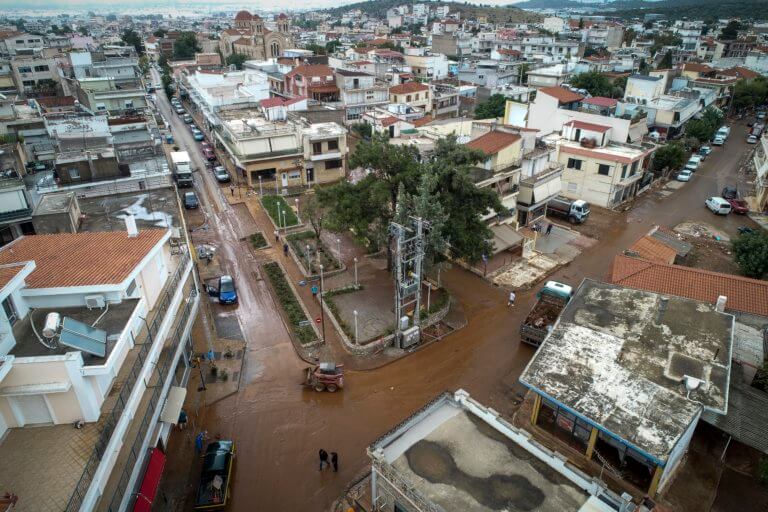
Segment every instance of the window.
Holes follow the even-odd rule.
[[[49,71],[49,66],[47,65],[39,65],[34,67],[34,71],[37,72],[42,72]]]
[[[103,111],[106,110],[106,107],[104,103],[97,103],[96,105],[96,109],[99,111]]]
[[[75,168],[70,168],[68,171],[69,177],[74,180],[80,178],[80,174],[79,169]]]
[[[630,176],[634,176],[637,172],[639,161],[634,161],[632,164],[630,175]]]
[[[610,166],[606,164],[599,164],[598,169],[598,174],[606,176],[610,176],[611,175],[610,170]]]
[[[278,43],[279,42],[273,41],[270,46],[270,50],[272,58],[273,57],[278,57],[282,54],[281,53],[280,47]]]
[[[407,95],[406,98],[406,102],[410,102],[412,101],[412,97],[411,95]]]
[[[301,176],[301,172],[299,171],[290,171],[289,174],[289,178],[292,179],[299,179]]]
[[[132,100],[126,100],[124,103],[126,109],[134,108],[133,107],[134,105]]]
[[[581,170],[582,166],[582,160],[571,158],[569,158],[567,163],[567,167],[571,169],[580,170]]]
[[[2,301],[2,306],[9,323],[12,327],[18,320],[18,314],[14,304],[10,296]]]
[[[628,167],[627,164],[624,164],[622,167],[621,179],[622,178],[623,180],[626,176]]]
[[[337,169],[341,168],[342,166],[342,160],[340,159],[336,159],[334,160],[328,160],[325,165],[326,170]]]
[[[32,68],[28,66],[22,66],[18,67],[18,72],[21,73],[28,73],[32,72]]]
[[[338,142],[337,140],[331,140],[333,141],[328,141],[327,146],[328,144],[328,150],[331,151],[338,150],[339,147]]]
[[[35,85],[35,81],[33,80],[24,80],[23,79],[22,84],[27,87],[31,87]]]
[[[322,143],[320,142],[314,142],[316,143],[312,143],[312,150],[313,154],[321,154],[322,152]]]

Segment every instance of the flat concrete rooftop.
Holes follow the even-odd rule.
[[[133,213],[138,229],[165,228],[180,227],[180,213],[177,196],[173,188],[165,188],[136,192],[78,199],[81,211],[86,216],[81,222],[79,231],[106,231],[125,230],[125,217],[127,213]]]
[[[723,414],[727,408],[734,319],[732,315],[716,311],[712,304],[584,280],[561,316],[555,328],[541,346],[520,378],[523,383],[630,443],[660,461],[666,461],[672,449],[691,423],[696,420],[701,409]],[[701,384],[688,394],[684,382],[686,376],[701,380]]]
[[[104,365],[111,353],[119,336],[125,328],[139,301],[138,299],[125,299],[119,304],[110,304],[106,314],[104,309],[67,308],[36,309],[14,325],[13,332],[17,343],[9,354],[19,357],[35,357],[57,355],[63,355],[69,352],[75,352],[79,349],[59,344],[55,348],[50,349],[42,345],[38,340],[29,322],[34,321],[34,328],[41,334],[47,313],[56,312],[60,314],[62,319],[66,317],[91,325],[98,319],[95,327],[107,332],[106,354],[103,358],[82,352],[82,356],[85,365]]]
[[[407,429],[383,446],[384,458],[399,475],[408,482],[425,498],[448,512],[479,512],[523,510],[528,511],[559,512],[580,510],[589,497],[588,493],[573,483],[560,473],[484,421],[450,400],[443,400],[430,409]]]

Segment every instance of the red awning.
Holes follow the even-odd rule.
[[[159,448],[153,448],[150,452],[149,460],[147,466],[133,509],[134,512],[150,512],[152,504],[156,495],[160,480],[163,472],[166,456]]]

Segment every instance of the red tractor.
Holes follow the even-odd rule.
[[[311,388],[318,392],[326,391],[334,392],[343,387],[344,383],[343,374],[344,374],[343,365],[337,365],[332,362],[325,362],[315,366],[306,367],[304,371],[305,376],[303,385]]]

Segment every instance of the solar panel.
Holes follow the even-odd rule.
[[[104,357],[106,354],[106,341],[107,335],[106,331],[100,330],[68,317],[64,317],[59,342],[63,345],[65,345],[99,357]]]

